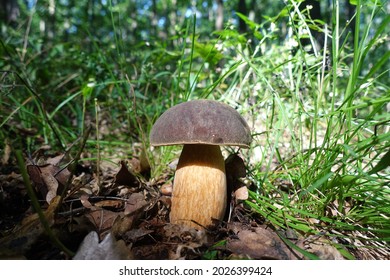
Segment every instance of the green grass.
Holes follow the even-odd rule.
[[[152,168],[152,179],[170,172],[166,166],[178,157],[179,147],[151,148],[148,142],[148,134],[156,118],[169,107],[190,99],[205,98],[220,100],[234,107],[248,120],[253,132],[253,142],[250,149],[240,151],[248,165],[248,177],[255,186],[246,205],[265,218],[266,222],[277,228],[292,229],[304,236],[321,234],[328,237],[345,258],[353,258],[352,251],[367,248],[374,250],[389,246],[390,226],[390,184],[388,152],[390,145],[390,113],[385,108],[390,101],[388,60],[390,53],[386,48],[390,17],[384,13],[379,1],[358,8],[356,12],[356,29],[348,35],[348,26],[341,26],[339,1],[333,0],[332,26],[311,22],[297,7],[297,3],[291,0],[278,17],[269,17],[261,25],[244,18],[256,36],[254,46],[247,42],[246,35],[229,28],[215,33],[213,38],[204,43],[196,33],[196,20],[191,18],[175,40],[177,49],[169,50],[157,42],[150,49],[143,42],[133,48],[130,58],[123,54],[126,45],[116,36],[115,41],[118,46],[115,50],[102,48],[92,37],[89,52],[81,46],[56,42],[45,50],[40,49],[37,38],[32,35],[29,39],[36,48],[27,48],[22,60],[18,52],[20,41],[15,33],[2,43],[3,49],[1,53],[7,63],[2,63],[2,85],[0,99],[0,152],[5,150],[6,143],[31,155],[39,146],[50,144],[53,151],[64,151],[73,145],[89,126],[100,128],[96,134],[93,129],[85,149],[90,159],[114,161],[134,156],[134,143],[142,143]],[[306,52],[298,39],[307,33],[311,42],[316,41],[308,27],[315,24],[325,37],[325,44],[316,52]],[[282,27],[288,29],[287,38],[277,39]],[[120,29],[111,13],[114,34]],[[33,135],[25,135],[26,130],[36,131]],[[77,154],[77,148],[71,148],[70,153]],[[376,17],[383,19],[378,24]]]
[[[389,77],[388,69],[383,72],[375,72],[388,61],[389,51],[378,57],[376,62],[370,61],[369,56],[375,54],[373,46],[379,43],[379,39],[385,36],[383,32],[389,20],[388,15],[375,31],[370,29],[380,6],[373,7],[367,25],[361,25],[357,20],[352,49],[340,36],[337,5],[335,5],[333,21],[335,26],[332,32],[332,49],[327,51],[324,45],[324,54],[332,57],[332,69],[326,70],[323,56],[308,55],[303,52],[294,56],[279,58],[266,55],[258,59],[248,59],[249,69],[258,76],[247,84],[258,84],[262,91],[262,97],[255,106],[258,112],[264,110],[252,118],[258,121],[263,115],[264,133],[260,134],[253,146],[262,146],[262,154],[261,161],[251,166],[251,175],[259,189],[251,194],[251,199],[246,204],[258,212],[277,228],[293,228],[304,235],[313,234],[324,234],[337,239],[335,246],[342,244],[347,247],[354,248],[354,239],[364,239],[372,248],[388,246],[390,230],[390,182],[388,153],[390,145],[389,114],[384,107],[390,100],[389,87],[372,77]],[[288,191],[281,190],[277,181],[282,178],[291,184]],[[284,77],[283,84],[275,83],[274,76]],[[266,69],[272,69],[272,76],[257,65],[267,65]],[[341,247],[337,246],[344,256],[351,258]],[[292,29],[297,31],[296,22],[291,22]],[[272,161],[276,158],[279,163],[275,167]],[[357,17],[361,17],[361,10],[357,9]],[[373,171],[374,166],[380,166]]]

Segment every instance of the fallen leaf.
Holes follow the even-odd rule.
[[[21,223],[21,225],[13,230],[12,233],[0,239],[0,258],[12,256],[23,256],[31,247],[45,231],[40,219],[37,213],[35,213],[26,217]],[[60,204],[61,198],[57,195],[50,203],[48,208],[44,211],[44,215],[46,220],[51,227],[54,223],[55,215]]]
[[[323,237],[320,238],[316,240],[309,240],[305,242],[304,243],[304,249],[309,252],[316,255],[317,256],[321,259],[324,260],[344,260],[344,258],[339,251],[335,247],[330,244],[330,241]]]
[[[164,184],[160,187],[160,191],[162,195],[171,196],[172,194],[173,189],[173,185],[172,182],[169,182]]]
[[[110,211],[105,209],[99,208],[97,208],[86,214],[86,216],[91,222],[95,227],[96,231],[102,236],[106,234],[107,231],[111,229],[115,221],[120,214],[121,213]]]
[[[125,207],[124,214],[127,215],[131,214],[143,208],[147,205],[148,205],[147,201],[145,199],[144,195],[141,193],[133,193],[126,201],[126,205]]]
[[[96,206],[95,208],[89,200],[89,196],[85,194],[82,194],[80,197],[80,201],[85,208],[93,210],[96,210]]]
[[[142,213],[145,208],[149,204],[142,193],[134,193],[127,199],[124,214],[120,215],[113,225],[112,232],[116,237],[120,237],[133,228],[133,226],[138,219],[140,218]]]
[[[121,165],[119,170],[115,176],[114,183],[116,186],[121,185],[125,185],[131,187],[137,187],[139,186],[139,182],[137,177],[128,169],[126,163],[123,161],[121,161],[120,164]]]
[[[110,210],[119,210],[123,208],[125,203],[123,200],[119,199],[103,199],[103,200],[95,202],[94,205],[97,207],[104,208]]]
[[[246,186],[241,186],[243,187],[239,187],[236,191],[235,189],[234,195],[235,195],[236,202],[241,201],[247,200],[249,196],[248,190]]]
[[[76,254],[73,259],[76,260],[130,260],[134,258],[131,252],[127,247],[123,240],[116,241],[111,233],[108,233],[103,240],[99,243],[99,238],[97,233],[93,231],[88,234],[84,239],[81,244]]]
[[[59,166],[61,161],[62,161],[65,155],[64,154],[60,154],[60,155],[50,158],[49,157],[46,161],[46,164],[50,164],[54,166]]]
[[[53,198],[57,195],[57,192],[59,184],[55,177],[50,174],[47,174],[47,176],[43,176],[43,181],[44,181],[47,188],[46,201],[46,202],[50,203]]]
[[[242,178],[246,176],[246,169],[245,164],[242,158],[236,154],[232,154],[228,156],[228,157],[225,161],[225,167],[227,175],[232,177],[234,180],[238,178]]]
[[[295,255],[285,244],[274,231],[269,228],[261,227],[263,226],[253,227],[246,226],[235,223],[230,225],[230,229],[236,234],[227,240],[226,248],[234,254],[243,255],[253,259],[268,259],[285,260],[298,259]]]
[[[230,202],[230,194],[233,194],[235,200],[234,201],[236,204],[248,198],[248,191],[246,186],[241,182],[240,178],[244,178],[246,175],[246,168],[243,159],[236,154],[231,154],[225,161],[225,165],[227,182],[227,186],[229,197],[229,204]]]
[[[133,243],[137,241],[141,238],[145,236],[154,232],[153,230],[149,230],[144,228],[135,228],[137,229],[133,229],[125,233],[123,237],[126,241]]]
[[[50,163],[42,165],[27,165],[27,171],[31,180],[35,185],[38,190],[48,203],[61,191],[60,186],[62,187],[66,185],[68,179],[71,174],[66,168],[62,168],[59,166]],[[57,157],[53,162],[57,163],[59,162]]]

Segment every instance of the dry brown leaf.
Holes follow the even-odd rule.
[[[227,176],[234,180],[238,179],[239,178],[244,178],[246,175],[246,169],[245,164],[242,158],[236,154],[231,154],[225,161],[225,167]]]
[[[240,180],[240,178],[244,178],[246,175],[246,168],[244,162],[241,157],[236,154],[232,154],[226,159],[225,164],[228,191],[229,195],[233,193],[235,199],[234,203],[240,203],[238,202],[248,199],[248,192],[247,188]]]
[[[123,161],[121,161],[120,164],[121,165],[119,170],[115,176],[114,182],[116,186],[120,185],[124,185],[132,187],[137,187],[139,186],[139,182],[137,177],[128,169],[126,163]]]
[[[136,173],[140,174],[142,170],[141,163],[142,162],[138,159],[136,158],[132,158],[128,160],[128,162],[130,166],[132,171]]]
[[[96,210],[96,206],[95,208],[89,200],[89,196],[85,194],[82,194],[80,197],[80,201],[85,208],[93,210]]]
[[[127,242],[129,242],[133,243],[137,241],[146,235],[150,234],[154,232],[153,230],[149,230],[144,228],[135,228],[125,233],[123,237]]]
[[[35,165],[27,165],[27,171],[29,175],[31,181],[36,184],[44,184],[44,182],[41,174],[41,170],[39,166]]]
[[[240,224],[231,224],[231,230],[236,234],[233,238],[229,238],[227,242],[227,249],[234,254],[243,255],[253,259],[272,259],[283,260],[298,259],[284,243],[275,232],[268,228],[262,227],[247,227]]]
[[[14,256],[23,255],[37,240],[44,232],[44,229],[37,213],[31,215],[26,217],[22,222],[20,226],[14,229],[12,233],[1,239],[0,240],[0,257],[9,256]],[[48,208],[44,211],[44,215],[46,220],[51,227],[54,223],[54,218],[61,201],[61,197],[56,196],[51,202]]]
[[[103,199],[105,200],[98,201],[93,204],[97,207],[109,209],[115,210],[119,210],[123,208],[125,203],[123,200],[117,199]]]
[[[127,215],[131,214],[143,208],[147,205],[148,205],[147,201],[145,199],[144,195],[141,193],[133,193],[128,199],[126,202],[125,211],[124,209],[124,214]]]
[[[69,177],[71,174],[66,168],[62,168],[58,166],[48,163],[50,164],[38,165],[27,165],[27,171],[31,180],[35,185],[38,190],[48,203],[58,194],[60,186],[65,186]],[[53,162],[57,163],[59,162],[58,157],[56,157]]]
[[[123,236],[127,232],[132,229],[134,224],[140,217],[143,212],[144,208],[149,204],[145,199],[144,195],[141,193],[133,193],[126,202],[125,209],[123,215],[120,215],[118,219],[114,223],[112,231],[116,237]]]
[[[137,152],[134,153],[138,154],[138,158],[132,158],[128,160],[129,166],[133,172],[138,173],[136,174],[141,174],[145,177],[149,178],[150,174],[150,164],[146,153],[144,147],[140,142],[137,149],[136,147]]]
[[[305,250],[319,257],[320,259],[325,260],[343,260],[344,258],[341,254],[335,247],[330,244],[330,241],[323,237],[320,238],[316,240],[306,241],[304,247]]]
[[[236,202],[240,201],[247,200],[249,196],[248,190],[246,186],[241,186],[243,187],[239,187],[236,191],[235,189],[234,195],[235,195]]]
[[[42,174],[42,177],[44,182],[47,189],[46,200],[46,202],[50,203],[53,198],[57,195],[57,192],[59,184],[55,177],[53,175],[49,174]]]
[[[162,195],[171,196],[172,194],[173,189],[173,185],[172,182],[168,182],[164,184],[160,187],[160,191]]]
[[[111,229],[115,221],[120,214],[121,213],[110,211],[105,209],[101,209],[97,208],[87,214],[86,215],[86,216],[91,222],[95,227],[96,231],[100,233],[102,237],[107,231]]]
[[[60,154],[60,155],[50,158],[49,157],[46,161],[46,164],[50,164],[54,166],[59,166],[61,162],[65,155],[64,154]]]

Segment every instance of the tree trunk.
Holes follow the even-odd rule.
[[[18,19],[20,15],[20,11],[19,6],[17,0],[0,0],[0,6],[2,11],[0,14],[0,19],[8,24],[10,24],[15,23]]]
[[[157,38],[158,36],[158,19],[157,8],[157,4],[156,0],[152,0],[152,8],[151,19],[152,33],[152,37]]]
[[[237,11],[242,14],[246,16],[248,16],[247,11],[246,1],[244,0],[239,0],[238,4],[238,8]],[[239,19],[239,24],[238,28],[239,32],[244,33],[247,31],[247,26],[245,22],[240,18]]]
[[[223,12],[223,0],[216,0],[217,5],[216,16],[215,26],[216,30],[222,30],[223,28],[223,17],[224,19]]]

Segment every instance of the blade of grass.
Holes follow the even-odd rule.
[[[54,233],[46,218],[44,213],[41,208],[30,181],[24,161],[22,152],[20,150],[16,150],[15,152],[17,160],[22,177],[33,208],[38,215],[41,223],[46,233],[52,241],[56,246],[70,257],[74,256],[74,253],[65,246],[57,237]]]

